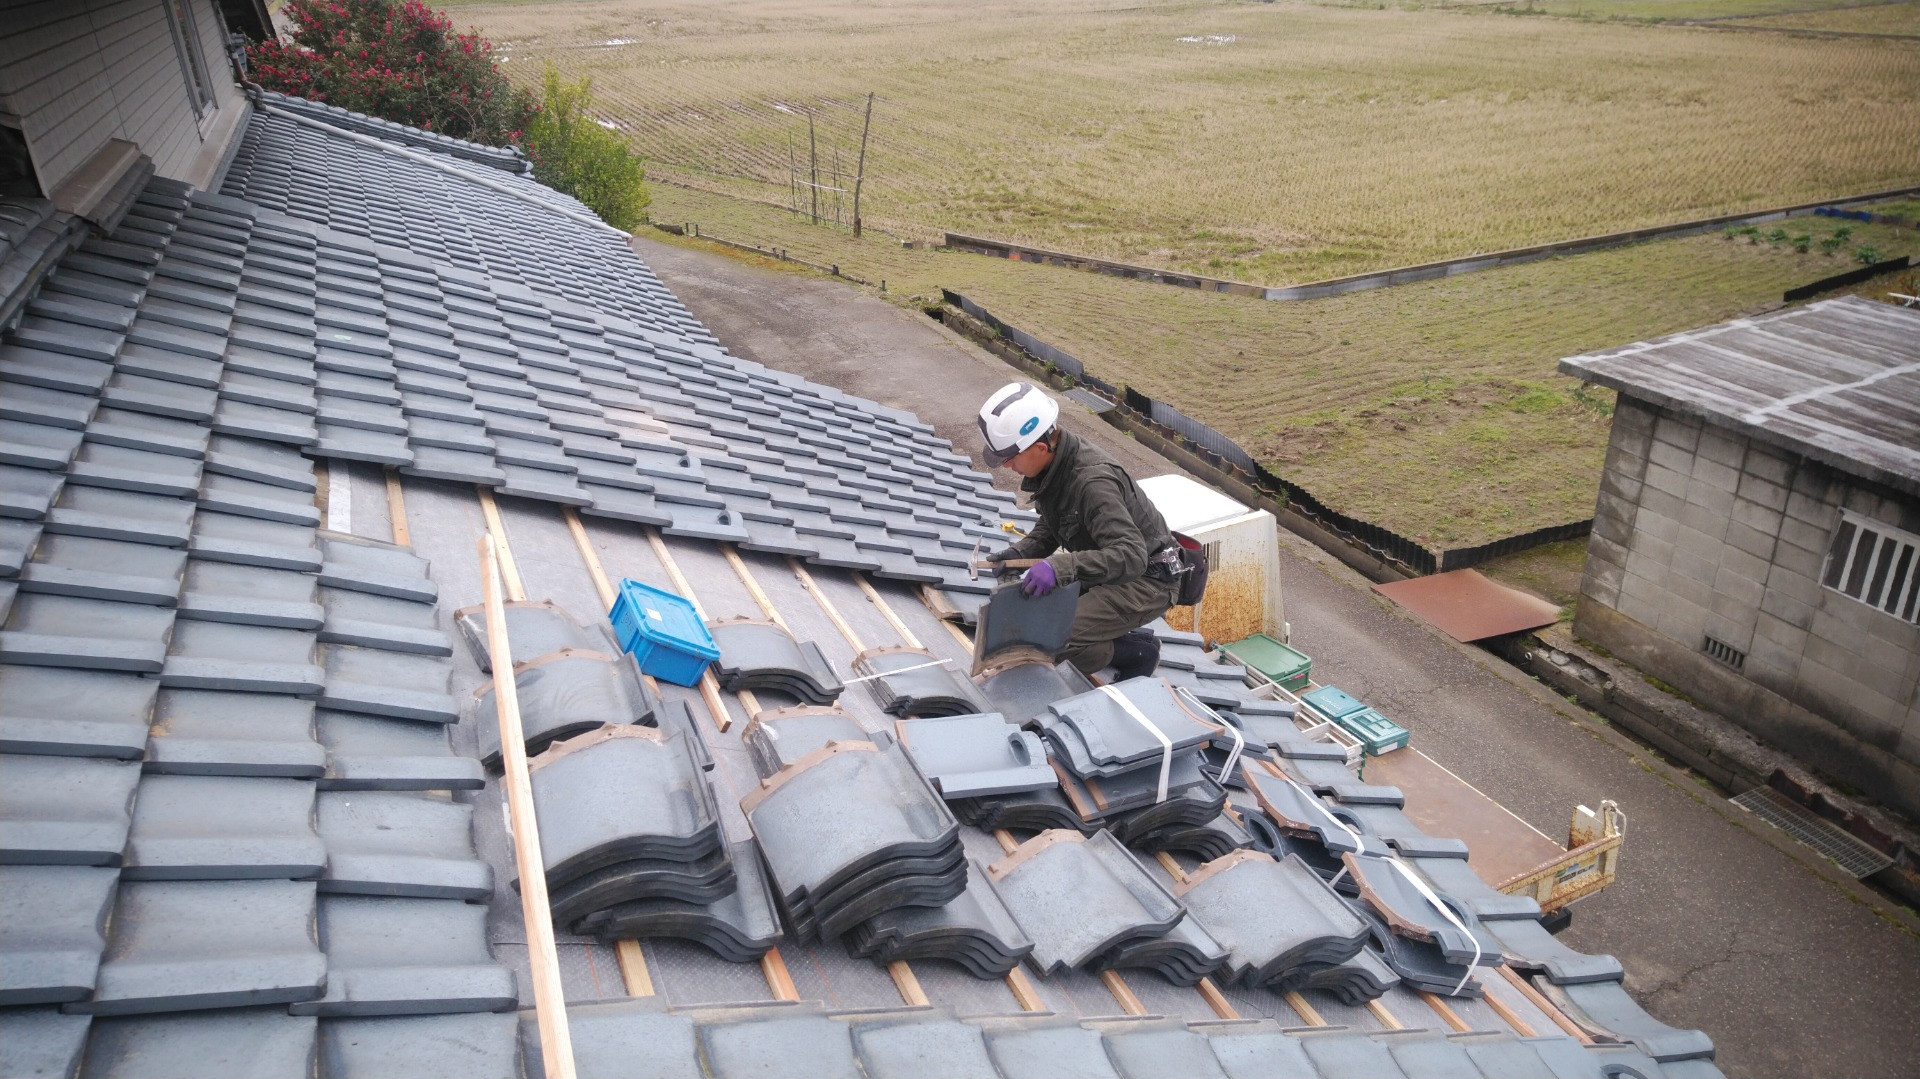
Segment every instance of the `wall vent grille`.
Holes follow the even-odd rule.
[[[1704,640],[1702,651],[1712,659],[1736,671],[1743,671],[1746,653],[1708,634]]]

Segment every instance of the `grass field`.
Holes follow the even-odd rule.
[[[1042,5],[1004,0],[955,5],[906,0],[587,0],[563,4],[461,8],[511,55],[510,73],[531,75],[542,58],[594,78],[606,119],[627,132],[660,178],[786,203],[790,152],[806,163],[806,110],[816,111],[823,158],[850,187],[864,93],[878,93],[865,202],[867,221],[913,237],[949,229],[1267,284],[1281,284],[1920,181],[1920,50],[1902,41],[1831,40],[1496,14],[1463,9],[1067,0]]]
[[[1554,373],[1558,358],[1686,329],[1776,305],[1783,290],[1851,267],[1847,254],[1796,253],[1791,247],[1712,235],[1651,243],[1324,300],[1282,303],[1193,291],[987,257],[903,248],[881,236],[859,240],[778,209],[663,184],[654,188],[654,220],[695,223],[712,235],[777,248],[887,286],[894,299],[935,301],[942,286],[964,293],[1003,319],[1068,351],[1100,376],[1163,399],[1231,436],[1275,470],[1337,508],[1440,548],[1466,546],[1591,515],[1611,412],[1611,395]],[[1852,241],[1895,254],[1920,250],[1912,230],[1854,224]],[[1803,217],[1782,224],[1791,235],[1829,236],[1839,222]]]

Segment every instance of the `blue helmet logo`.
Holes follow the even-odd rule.
[[[1037,426],[1039,422],[1039,416],[1032,416],[1024,423],[1019,430],[1019,435],[1024,436],[1031,433]]]

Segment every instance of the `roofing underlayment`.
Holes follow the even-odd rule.
[[[558,943],[579,1074],[846,1075],[1024,1075],[1717,1076],[1705,1036],[1664,1027],[1631,1003],[1617,963],[1569,951],[1538,927],[1536,908],[1479,884],[1456,849],[1404,818],[1397,789],[1364,783],[1194,640],[1165,630],[1170,685],[1072,707],[1056,731],[1087,757],[1065,784],[944,803],[889,732],[914,694],[947,706],[974,694],[1016,725],[1091,687],[1075,673],[1029,662],[964,679],[972,648],[933,613],[931,588],[979,601],[969,553],[1024,513],[915,417],[728,355],[611,231],[495,154],[270,97],[248,126],[221,194],[153,179],[106,237],[29,200],[0,204],[0,280],[10,312],[0,362],[0,1075],[507,1076],[542,1074],[528,956],[495,754],[477,540],[490,528],[505,539],[512,643],[554,896],[575,903]],[[603,573],[689,594],[710,624],[743,618],[780,627],[741,693],[646,684],[608,641]],[[1254,938],[1230,895],[1198,920],[1176,899],[1186,876],[1250,843],[1288,867],[1316,908],[1367,926],[1380,951]],[[1073,880],[1004,895],[991,876],[1044,876],[1055,859],[1110,876],[1096,934],[1053,903],[1031,926],[1016,920]],[[1180,734],[1164,801],[1155,799],[1161,756],[1124,722],[1130,708],[1203,717],[1208,706],[1243,711]],[[860,655],[924,655],[937,675],[838,694]],[[1473,943],[1525,978],[1472,967],[1476,990],[1434,1004],[1395,980],[1442,987]],[[1022,860],[980,825],[1065,831]],[[1042,743],[1029,735],[1012,757],[952,755],[958,778],[1023,763]],[[1022,992],[994,976],[1031,951],[1054,970]],[[905,958],[930,1007],[904,1008],[898,971],[855,953]],[[1285,988],[1232,978],[1229,966],[1296,978]],[[1337,852],[1363,849],[1368,862],[1339,879]],[[657,799],[639,814],[617,786]]]

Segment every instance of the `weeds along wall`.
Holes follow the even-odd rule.
[[[1088,370],[1079,359],[1017,327],[1011,326],[965,295],[943,288],[943,300],[1015,344],[1030,357],[1075,384],[1088,387],[1113,402],[1135,422],[1145,424],[1237,482],[1258,489],[1348,543],[1420,575],[1465,568],[1540,545],[1585,536],[1593,526],[1590,519],[1539,529],[1476,546],[1435,551],[1389,529],[1333,510],[1303,488],[1270,472],[1232,439],[1170,406],[1129,387],[1114,386]]]
[[[1855,196],[1694,220],[1473,255],[1283,287],[1267,287],[1165,269],[1130,264],[954,232],[945,232],[945,247],[968,253],[1062,267],[1204,291],[1250,296],[1273,301],[1310,300],[1473,272],[1654,240],[1696,235],[1732,226],[1759,225],[1810,211],[1821,216],[1906,226],[1904,219],[1843,208],[1919,194],[1920,187],[1907,186]],[[1817,283],[1799,297],[1789,292],[1788,301],[1849,284],[1898,267],[1890,262],[1844,281]]]

